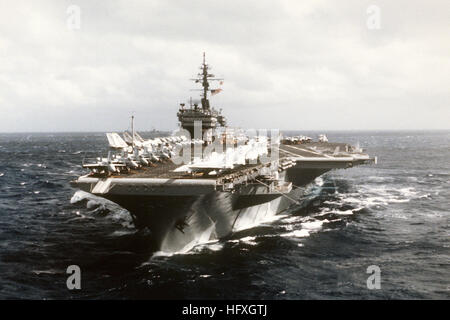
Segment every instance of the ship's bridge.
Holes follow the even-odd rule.
[[[180,108],[177,114],[179,120],[182,128],[187,130],[194,139],[195,127],[197,124],[201,130],[202,137],[195,137],[202,139],[206,131],[215,129],[218,127],[226,125],[226,119],[220,112],[210,107],[210,103],[208,97],[208,92],[212,95],[217,94],[223,90],[219,88],[209,90],[209,81],[220,81],[221,84],[224,79],[215,78],[213,74],[208,73],[209,66],[205,60],[205,54],[203,54],[203,62],[201,68],[201,73],[198,74],[197,78],[191,79],[196,83],[201,83],[202,87],[201,101],[201,105],[193,104],[191,99],[189,106],[186,106],[184,103],[180,104]]]

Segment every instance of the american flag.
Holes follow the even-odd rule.
[[[211,91],[211,95],[215,95],[221,92],[223,90],[221,89],[214,89],[212,90]]]

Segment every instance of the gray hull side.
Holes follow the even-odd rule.
[[[118,204],[129,211],[137,229],[149,229],[152,235],[153,249],[172,253],[187,251],[197,244],[229,236],[233,232],[253,227],[265,221],[273,220],[275,215],[285,210],[303,195],[305,186],[330,169],[322,169],[293,167],[280,174],[281,179],[292,183],[294,187],[288,194],[269,193],[264,185],[258,185],[247,187],[243,192],[224,192],[214,191],[196,195],[153,195],[133,193],[133,188],[115,189],[115,192],[108,192],[99,195]],[[88,183],[84,186],[88,192],[92,186]]]
[[[275,215],[285,210],[294,203],[290,199],[298,199],[303,193],[304,188],[296,188],[284,196],[267,195],[267,201],[262,201],[254,206],[250,200],[248,207],[242,204],[245,200],[241,195],[225,192],[214,192],[199,196],[133,196],[105,195],[105,197],[127,209],[132,216],[136,227],[140,229],[147,228],[151,231],[155,249],[167,252],[179,252],[187,251],[197,244],[225,237],[233,232],[249,228],[273,219]],[[240,205],[240,209],[233,209],[238,201]]]

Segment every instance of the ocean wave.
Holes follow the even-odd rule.
[[[196,242],[191,243],[187,245],[182,249],[178,251],[173,252],[167,251],[162,250],[154,252],[150,258],[150,260],[161,257],[169,257],[183,255],[195,255],[205,253],[205,251],[219,251],[223,249],[224,243],[219,242],[219,240],[211,240],[202,243]]]
[[[248,245],[257,245],[257,244],[256,240],[255,242],[256,236],[248,236],[238,239],[236,239],[228,240],[229,243],[244,243]]]
[[[125,230],[117,230],[111,233],[110,236],[113,237],[120,237],[132,234],[136,233],[135,232],[135,231],[127,229],[123,229]]]
[[[308,217],[305,217],[310,221],[301,222],[299,226],[298,225],[296,226],[301,228],[300,229],[296,229],[289,232],[280,234],[281,237],[296,238],[304,238],[308,237],[313,233],[315,233],[319,231],[323,228],[323,224],[326,223],[330,222],[330,221],[326,219],[322,220],[312,219]]]
[[[213,240],[211,241],[206,243],[200,244],[194,247],[192,251],[196,253],[199,253],[205,251],[203,250],[215,251],[219,251],[224,248],[224,243],[219,242],[219,240]]]
[[[390,182],[394,181],[394,179],[393,177],[379,176],[370,176],[364,179],[366,180],[366,181],[379,183],[386,182]]]
[[[95,220],[95,218],[87,216],[88,215],[83,214],[79,211],[75,211],[74,214],[75,212],[76,217],[71,218],[67,221],[71,222],[81,220]]]
[[[66,272],[62,270],[50,269],[48,270],[32,270],[32,274],[33,273],[37,275],[47,274],[52,275],[64,273]]]
[[[336,199],[323,201],[324,204],[339,207],[347,205],[355,206],[358,208],[351,209],[352,212],[360,210],[364,208],[377,208],[394,204],[406,203],[416,199],[428,198],[430,195],[426,193],[421,193],[413,187],[393,188],[389,188],[385,186],[361,186],[361,192],[353,193],[336,193]],[[343,211],[346,211],[350,214],[349,209]]]
[[[317,179],[316,177],[314,181],[315,185],[316,185],[320,187],[321,186],[323,186],[324,182],[323,178],[321,177],[317,177]]]
[[[302,238],[309,237],[310,235],[310,231],[303,229],[299,229],[301,230],[295,230],[291,232],[282,234],[279,235],[282,237],[286,237],[290,238],[291,237],[298,238]]]
[[[325,223],[329,221],[325,219],[326,220],[317,220],[306,222],[301,223],[302,228],[308,230],[313,231],[320,230],[322,227],[323,223]]]
[[[70,201],[71,204],[85,203],[87,209],[92,211],[87,212],[91,215],[103,216],[112,220],[115,222],[120,223],[123,227],[130,228],[134,228],[131,216],[127,210],[112,202],[106,199],[98,197],[89,193],[79,190],[75,192]]]
[[[91,194],[88,193],[80,190],[75,192],[70,201],[71,204],[74,204],[82,201],[91,197]]]

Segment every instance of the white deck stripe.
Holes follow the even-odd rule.
[[[283,145],[287,147],[292,148],[299,151],[303,151],[317,155],[323,156],[325,157],[327,156],[322,153],[317,152],[313,151],[310,149],[299,148],[288,145]]]

